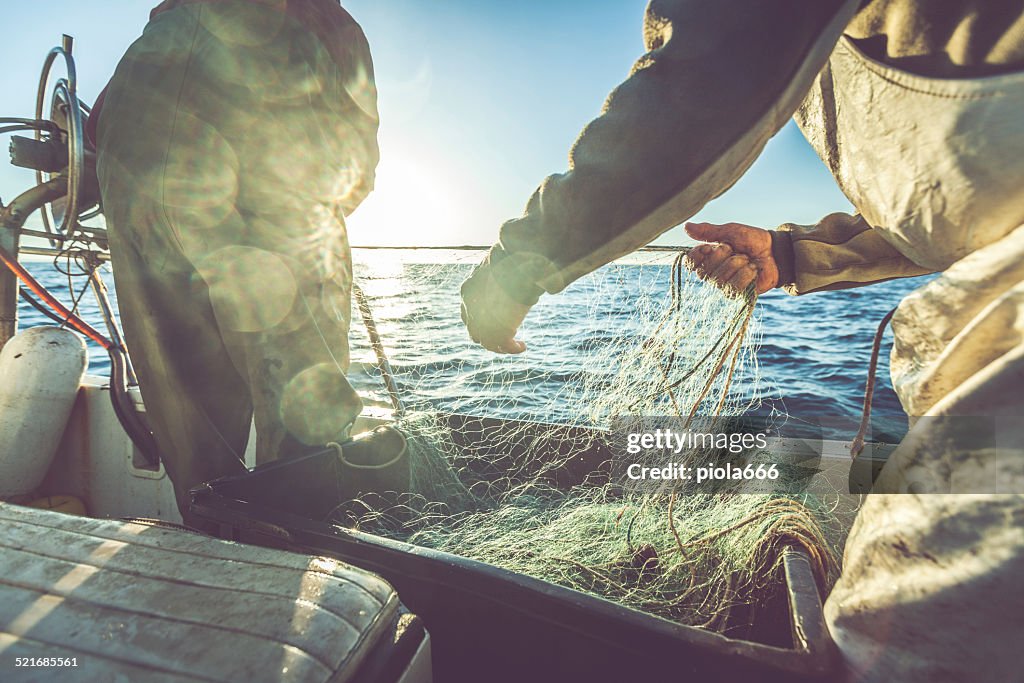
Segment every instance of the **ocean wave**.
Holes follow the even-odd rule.
[[[506,417],[528,415],[540,420],[578,420],[581,407],[572,404],[570,388],[586,378],[595,385],[615,375],[609,368],[590,368],[590,354],[639,338],[634,318],[636,296],[667,300],[668,266],[616,266],[599,270],[555,296],[546,296],[520,330],[530,349],[519,357],[499,356],[485,352],[470,341],[459,318],[458,286],[472,268],[464,263],[451,266],[405,264],[376,272],[367,265],[355,268],[370,299],[399,387],[410,404],[433,406],[438,409],[485,412]],[[795,418],[829,412],[853,421],[859,419],[872,340],[879,318],[924,279],[918,278],[875,285],[869,290],[847,290],[793,298],[776,291],[759,298],[762,338],[758,354],[767,409],[782,408]],[[353,384],[379,398],[386,398],[366,333],[356,313],[351,334]],[[887,429],[905,429],[906,419],[882,366],[879,370],[875,402],[876,420]],[[66,302],[82,283],[69,290],[66,277],[53,270],[51,263],[30,263],[33,273]],[[102,349],[90,343],[90,373],[108,375],[110,363]],[[22,301],[18,310],[22,327],[51,323]],[[103,329],[98,309],[88,293],[79,310],[97,328]],[[885,364],[891,342],[887,337],[880,357]],[[752,393],[754,388],[738,386],[740,393]]]

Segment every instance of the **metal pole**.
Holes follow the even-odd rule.
[[[3,267],[0,271],[0,349],[4,344],[17,333],[18,280],[13,271]],[[4,225],[0,227],[0,247],[13,254],[17,253],[19,239],[18,230]],[[0,213],[3,213],[3,208],[0,204]]]
[[[54,257],[57,256],[72,256],[87,255],[95,258],[102,262],[106,262],[110,261],[110,255],[106,252],[99,252],[86,249],[57,249],[46,247],[21,246],[20,251],[20,255],[28,255]]]
[[[0,205],[0,247],[17,257],[20,238],[20,231],[24,223],[31,214],[41,206],[67,194],[67,178],[57,177],[49,181],[31,188],[17,197],[7,206]],[[17,332],[18,282],[16,276],[9,269],[5,268],[0,273],[0,348]]]

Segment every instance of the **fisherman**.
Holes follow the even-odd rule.
[[[773,231],[739,224],[686,226],[690,236],[707,243],[690,254],[689,265],[702,277],[733,290],[783,288],[797,295],[937,272],[942,274],[904,299],[893,317],[892,379],[913,428],[882,470],[874,492],[865,500],[846,544],[843,575],[825,604],[830,630],[843,655],[845,678],[852,681],[1020,681],[1019,645],[1024,639],[1024,301],[1024,16],[1019,3],[904,0],[778,2],[651,0],[643,32],[647,49],[628,79],[611,94],[600,117],[586,127],[571,151],[570,171],[547,178],[529,201],[524,215],[502,225],[499,241],[462,287],[464,320],[472,338],[494,352],[521,353],[527,346],[515,337],[519,325],[542,293],[558,293],[577,278],[638,248],[691,216],[734,183],[792,114],[859,214],[833,214],[810,226],[785,225]]]
[[[185,520],[190,522],[188,489],[204,481],[245,471],[243,457],[255,413],[256,462],[305,453],[312,446],[345,439],[362,403],[346,379],[353,270],[344,220],[372,190],[378,157],[376,93],[370,51],[361,28],[336,0],[167,0],[154,9],[142,35],[126,52],[90,117],[122,323],[145,403],[146,413]]]

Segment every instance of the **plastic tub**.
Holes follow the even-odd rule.
[[[580,592],[469,559],[338,527],[323,520],[337,503],[335,450],[328,450],[291,461],[268,464],[238,476],[206,483],[193,491],[192,512],[219,524],[223,538],[333,557],[381,575],[398,590],[401,600],[420,617],[431,635],[435,677],[441,681],[645,681],[649,676],[670,676],[672,681],[741,681],[831,680],[837,674],[838,655],[824,622],[822,606],[809,561],[800,549],[784,550],[785,589],[750,616],[753,626],[744,630],[742,639],[676,623]],[[483,450],[491,430],[520,429],[523,423],[452,416],[460,432],[471,431],[483,439]],[[568,469],[575,470],[555,475],[563,483],[599,475],[606,454],[586,452]],[[472,420],[479,429],[464,430]]]

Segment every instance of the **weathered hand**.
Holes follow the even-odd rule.
[[[495,279],[487,266],[481,266],[462,286],[462,297],[461,316],[472,340],[489,350],[498,353],[518,354],[526,350],[526,344],[515,338],[518,328],[531,308],[512,299]]]
[[[728,291],[742,292],[753,282],[758,295],[779,286],[779,270],[772,253],[772,234],[767,230],[737,223],[718,225],[703,223],[688,223],[685,227],[686,231],[692,238],[713,244],[704,244],[694,248],[686,257],[685,264],[701,278],[711,282]]]

